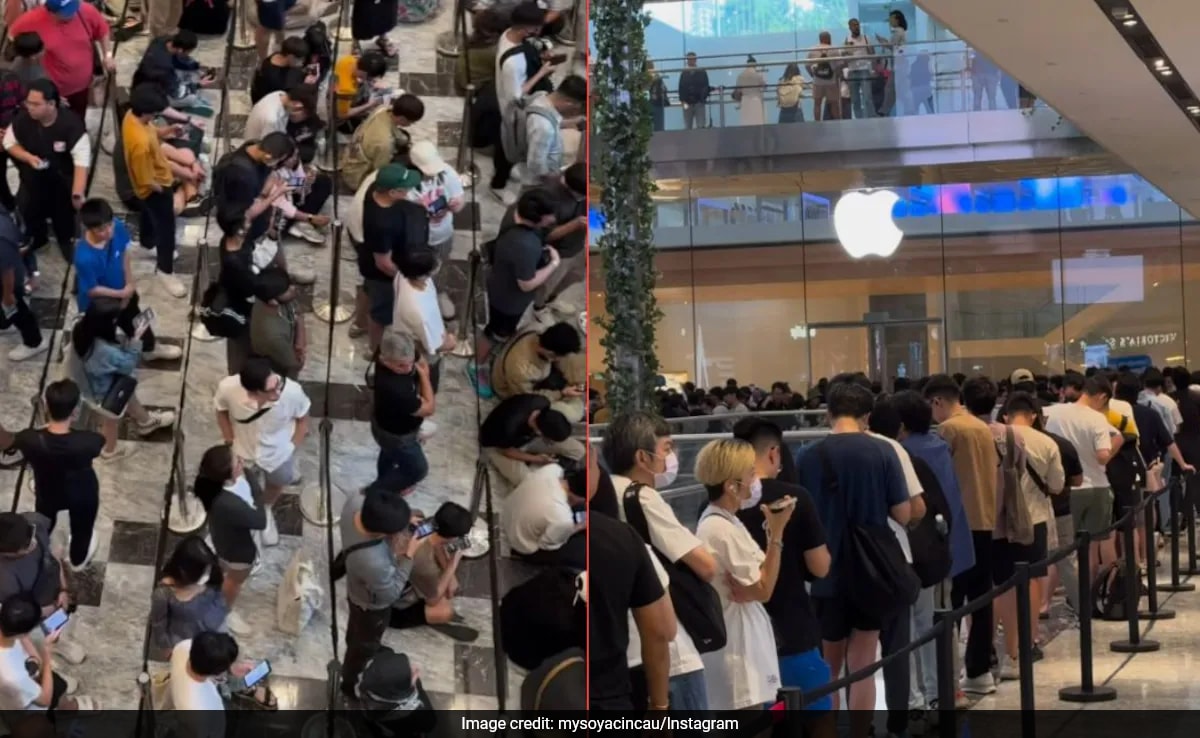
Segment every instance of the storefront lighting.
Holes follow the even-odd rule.
[[[834,227],[840,243],[852,258],[858,259],[870,256],[889,257],[897,250],[904,235],[893,219],[893,210],[900,198],[896,193],[890,190],[859,191],[846,192],[838,201],[834,210]]]

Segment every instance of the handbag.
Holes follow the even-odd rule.
[[[117,416],[122,416],[138,385],[138,380],[132,376],[120,375],[115,377],[100,404],[101,409],[105,412]]]
[[[669,591],[678,621],[690,635],[699,653],[706,653],[720,650],[725,647],[727,640],[725,620],[719,597],[712,586],[698,577],[687,565],[681,562],[672,562],[652,545],[647,522],[640,499],[641,484],[633,483],[624,491],[623,506],[626,521],[652,550],[669,576]]]
[[[837,475],[822,441],[815,447],[822,466],[822,492],[842,499],[846,526],[841,548],[841,583],[851,603],[861,612],[874,614],[885,621],[916,602],[921,588],[921,583],[913,568],[907,561],[895,533],[887,524],[864,525],[850,522],[849,499],[840,492]]]
[[[296,550],[286,570],[278,590],[276,608],[277,624],[280,630],[291,635],[299,635],[311,620],[315,612],[321,608],[324,598],[324,591],[317,580],[313,563],[305,558],[302,550]]]
[[[1007,540],[1017,545],[1029,545],[1034,542],[1035,536],[1031,513],[1025,502],[1020,480],[1021,469],[1017,465],[1017,451],[1015,441],[1015,433],[1010,425],[1006,429],[1004,447],[999,449],[1001,460],[1000,465],[1001,489],[1003,509],[1003,519]]]

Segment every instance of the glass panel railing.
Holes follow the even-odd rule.
[[[747,54],[700,56],[692,68],[685,57],[651,59],[661,84],[652,95],[656,132],[713,127],[717,128],[840,119],[909,116],[1042,107],[1031,94],[987,59],[959,41],[917,42],[894,46],[872,39],[870,47],[829,46],[748,52],[754,63],[747,63]],[[799,105],[793,104],[799,87]]]

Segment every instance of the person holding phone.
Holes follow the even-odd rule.
[[[564,415],[571,422],[582,422],[585,373],[578,358],[583,358],[583,339],[578,327],[568,322],[558,322],[540,332],[533,330],[525,331],[501,347],[493,362],[492,373],[492,389],[502,399],[522,394],[538,394],[550,399],[553,408]]]
[[[310,52],[308,43],[301,36],[291,36],[284,39],[279,50],[275,52],[262,61],[255,73],[250,90],[251,103],[256,104],[264,97],[272,92],[289,90],[300,84],[317,84],[319,75],[313,73],[305,64]]]
[[[453,600],[459,588],[457,570],[463,554],[463,540],[471,531],[474,521],[469,511],[454,502],[446,502],[439,507],[433,518],[433,533],[418,540],[411,572],[399,601],[392,607],[389,624],[391,628],[404,629],[429,626],[458,641],[475,641],[479,632],[462,624],[462,619],[454,611]]]
[[[441,156],[434,141],[422,140],[414,143],[410,150],[409,157],[413,168],[420,172],[422,179],[418,187],[408,191],[407,196],[410,200],[427,208],[430,217],[429,236],[429,247],[436,253],[439,266],[449,259],[454,240],[454,214],[461,212],[465,205],[464,188],[461,177]],[[438,295],[438,303],[443,320],[454,320],[456,311],[454,304],[447,293],[443,292]]]
[[[0,602],[14,595],[24,595],[32,598],[40,609],[39,621],[60,610],[72,611],[73,607],[64,565],[52,552],[50,546],[50,521],[43,515],[34,512],[21,514],[10,512],[0,514]],[[86,650],[74,639],[65,639],[60,636],[56,651],[59,657],[68,664],[77,665],[86,658]]]
[[[439,388],[443,355],[453,350],[457,344],[457,339],[444,321],[442,296],[432,278],[440,264],[434,251],[419,249],[404,254],[397,266],[397,274],[394,281],[395,299],[392,325],[388,329],[409,336],[416,345],[418,355],[428,365],[430,382],[435,395]],[[427,437],[436,431],[436,425],[428,418],[421,427],[422,436]]]
[[[586,465],[579,465],[570,474],[565,474],[562,466],[556,463],[543,466],[532,473],[510,493],[506,500],[502,521],[514,556],[539,564],[569,566],[580,570],[587,569],[586,521],[578,517],[577,511],[583,511],[586,493]]]
[[[0,606],[0,710],[95,711],[101,709],[100,703],[93,698],[82,696],[69,697],[68,693],[74,691],[71,684],[54,670],[53,661],[57,644],[62,632],[62,624],[43,633],[40,646],[34,646],[33,636],[43,622],[42,609],[29,594],[14,594],[4,599]],[[29,667],[31,663],[37,667],[32,674]],[[60,614],[55,621],[65,622]]]

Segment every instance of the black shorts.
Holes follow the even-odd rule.
[[[1141,502],[1141,492],[1138,490],[1130,490],[1118,491],[1114,489],[1113,494],[1113,521],[1114,523],[1122,517],[1131,509],[1136,507]],[[1139,525],[1144,525],[1144,510],[1135,517],[1135,524]]]
[[[281,31],[285,30],[285,20],[286,12],[296,4],[296,0],[256,0],[257,18],[260,26],[266,30]]]
[[[1012,543],[1006,539],[997,539],[993,541],[993,561],[992,572],[994,584],[1002,584],[1014,575],[1017,562],[1033,563],[1045,559],[1048,553],[1048,523],[1039,523],[1034,526],[1034,541],[1030,545]],[[1039,577],[1047,575],[1046,566],[1032,570],[1033,576]]]
[[[829,598],[813,597],[813,603],[820,626],[822,640],[836,642],[847,639],[852,631],[881,631],[883,623],[878,614],[862,612],[850,602],[846,594],[839,594]]]
[[[513,316],[505,313],[489,304],[488,322],[484,329],[485,336],[494,343],[502,343],[513,337],[517,332],[522,314]]]

